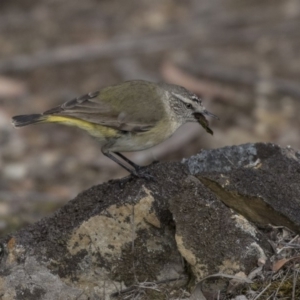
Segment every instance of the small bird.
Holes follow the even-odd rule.
[[[198,122],[209,133],[213,135],[205,116],[217,117],[206,110],[198,96],[181,86],[164,83],[156,83],[140,80],[133,80],[106,87],[98,91],[90,93],[66,102],[41,114],[19,115],[12,118],[14,127],[20,127],[36,123],[58,123],[67,125],[76,126],[86,131],[100,143],[103,154],[137,177],[149,177],[140,166],[134,163],[119,152],[128,152],[144,150],[154,146],[169,138],[180,126],[188,122]],[[132,167],[127,166],[125,162]]]

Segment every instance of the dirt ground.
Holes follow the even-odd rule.
[[[142,152],[127,154],[131,159],[144,166],[154,160],[179,160],[205,149],[249,142],[273,142],[283,146],[290,145],[295,148],[300,148],[298,111],[300,95],[299,81],[300,69],[300,4],[295,0],[281,1],[277,0],[241,2],[237,0],[156,0],[150,1],[130,0],[125,3],[114,0],[63,1],[53,0],[36,1],[23,0],[19,1],[1,1],[0,6],[0,229],[1,235],[33,222],[49,214],[83,190],[107,180],[124,176],[126,172],[103,156],[96,142],[79,129],[47,124],[16,130],[11,124],[11,116],[43,111],[85,93],[98,90],[105,86],[131,79],[163,80],[185,86],[203,97],[206,107],[222,119],[210,124],[215,133],[212,137],[197,125],[187,125],[180,129],[173,138],[154,148]]]

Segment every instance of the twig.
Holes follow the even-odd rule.
[[[145,282],[140,284],[134,285],[131,286],[127,288],[111,294],[111,297],[114,297],[122,294],[127,293],[136,289],[137,288],[147,288],[146,285],[147,283],[151,284],[156,285],[162,284],[175,281],[186,279],[187,278],[183,276],[181,277],[173,278],[161,280],[162,281],[150,282]]]
[[[285,275],[281,281],[277,289],[276,290],[274,297],[275,300],[276,296],[278,293],[281,286],[285,280],[287,276],[290,271],[290,269],[289,267]]]
[[[298,274],[298,270],[294,270],[293,275],[293,283],[292,298],[294,300],[295,298],[296,286]]]
[[[240,280],[241,282],[252,283],[254,283],[251,280],[245,277],[243,277],[231,275],[220,273],[215,273],[217,274],[210,275],[202,279],[198,282],[198,284],[203,282],[208,279],[213,278],[221,277],[226,278],[234,279],[236,280]]]
[[[251,280],[255,278],[262,270],[263,266],[261,266],[257,268],[251,272],[248,276],[249,279]]]
[[[292,240],[287,243],[284,244],[287,245],[288,245],[295,241],[299,236],[300,235],[296,235]],[[280,254],[283,250],[289,248],[285,246],[284,247],[278,250],[277,253],[278,254]]]
[[[252,300],[257,300],[270,286],[272,284],[270,283]]]
[[[289,246],[285,248],[300,248],[300,244],[295,244],[285,243],[281,243],[282,245],[287,246]]]

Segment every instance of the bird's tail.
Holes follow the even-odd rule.
[[[15,116],[12,118],[12,122],[15,127],[20,127],[25,126],[31,124],[37,123],[45,121],[45,116],[41,114],[31,114],[29,115],[21,115]]]

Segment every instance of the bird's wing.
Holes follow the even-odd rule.
[[[44,115],[55,115],[71,117],[106,126],[117,129],[122,131],[139,132],[147,131],[154,127],[163,116],[164,105],[159,97],[159,92],[154,84],[142,81],[131,81],[110,87],[105,88],[99,92],[90,93],[66,102],[62,105],[44,112]]]

